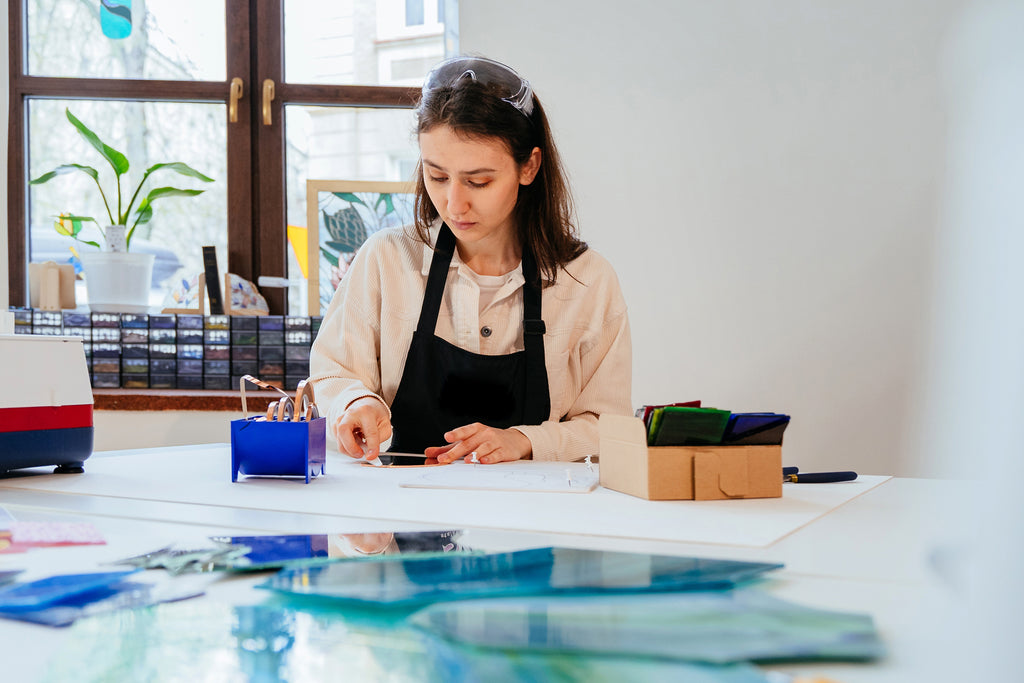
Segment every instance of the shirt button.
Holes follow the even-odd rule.
[[[486,338],[488,337],[492,334],[492,330],[489,326],[485,326],[481,328],[480,332],[482,336]]]

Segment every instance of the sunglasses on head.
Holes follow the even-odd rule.
[[[447,60],[434,67],[426,77],[422,90],[424,97],[436,89],[457,86],[462,79],[468,78],[494,90],[503,101],[507,102],[528,117],[533,113],[534,103],[531,84],[508,66],[496,61],[481,57],[456,57]]]

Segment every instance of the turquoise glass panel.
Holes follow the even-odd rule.
[[[445,556],[420,559],[397,557],[370,563],[347,563],[285,570],[273,576],[261,587],[287,594],[319,596],[354,602],[400,605],[458,599],[522,595],[581,593],[629,593],[728,588],[782,566],[776,564],[560,548],[541,548],[514,552],[482,555]]]

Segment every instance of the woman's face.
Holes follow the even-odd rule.
[[[501,247],[516,233],[512,215],[516,204],[520,184],[532,183],[540,164],[540,150],[535,148],[526,163],[519,167],[503,142],[496,138],[468,138],[458,135],[451,127],[439,126],[419,134],[419,140],[425,188],[439,214],[461,243]]]

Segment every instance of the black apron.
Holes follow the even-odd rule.
[[[516,425],[539,424],[550,417],[550,400],[543,345],[544,323],[541,317],[541,293],[535,262],[531,253],[524,248],[522,260],[525,283],[523,293],[524,317],[524,350],[507,355],[493,356],[468,352],[434,335],[456,239],[449,227],[442,223],[432,259],[419,320],[411,342],[401,381],[391,408],[393,435],[390,451],[421,454],[429,447],[446,445],[444,434],[452,429],[476,422],[503,429]]]

